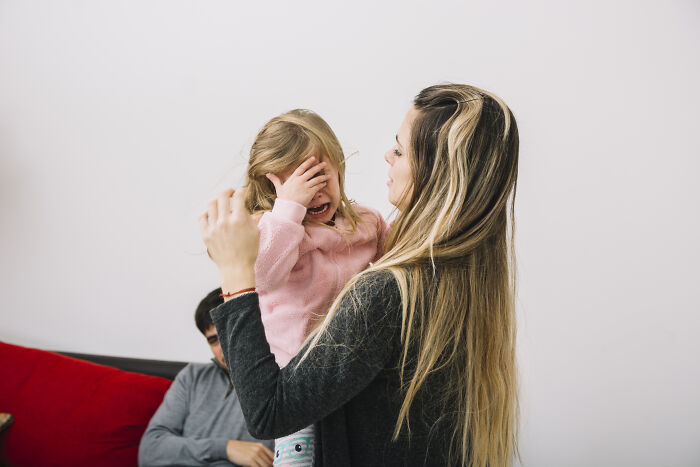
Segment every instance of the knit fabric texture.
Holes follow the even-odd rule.
[[[293,201],[277,198],[271,212],[264,213],[258,224],[260,231],[260,246],[255,268],[256,285],[267,339],[279,365],[284,367],[297,352],[310,331],[326,314],[331,304],[348,280],[382,255],[383,238],[387,227],[379,212],[360,206],[354,206],[362,218],[353,234],[349,221],[337,214],[334,228],[313,223],[301,224],[307,211],[304,206]]]
[[[387,272],[366,274],[343,299],[325,334],[304,360],[300,360],[306,347],[282,369],[277,365],[267,343],[261,319],[258,295],[253,292],[226,302],[211,312],[248,427],[252,435],[261,438],[282,437],[311,424],[316,426],[315,466],[448,466],[447,453],[451,435],[454,409],[437,397],[447,379],[440,370],[427,379],[410,408],[410,438],[405,427],[395,441],[392,437],[404,393],[401,389],[398,369],[402,351],[401,332],[401,302],[399,290],[393,275]],[[417,350],[411,346],[408,357],[407,378],[411,373]]]

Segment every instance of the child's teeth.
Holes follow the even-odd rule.
[[[325,204],[314,208],[309,208],[309,212],[312,214],[320,214],[320,213],[325,211],[326,210],[326,206]]]

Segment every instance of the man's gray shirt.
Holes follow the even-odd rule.
[[[142,438],[139,449],[139,466],[202,466],[206,465],[229,466],[234,465],[227,460],[226,446],[229,439],[248,441],[259,441],[249,434],[236,393],[231,389],[227,374],[215,364],[189,363],[177,376],[166,394],[162,403],[151,420]],[[260,441],[273,450],[273,441]]]

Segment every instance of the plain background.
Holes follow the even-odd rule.
[[[319,1],[272,2],[104,1],[0,1],[0,158],[1,340],[46,349],[161,359],[206,361],[211,355],[191,316],[201,296],[218,285],[216,270],[204,253],[196,218],[219,189],[240,185],[250,142],[267,119],[290,108],[305,107],[319,112],[335,129],[348,155],[347,190],[350,197],[390,215],[386,194],[387,164],[382,160],[414,95],[424,86],[445,81],[472,83],[499,94],[515,111],[521,134],[521,161],[516,210],[519,266],[519,352],[522,392],[521,450],[525,466],[700,466],[700,356],[698,286],[700,222],[698,205],[700,72],[700,4],[696,1],[638,2],[354,2],[343,5]]]

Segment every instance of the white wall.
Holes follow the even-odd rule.
[[[526,466],[700,466],[700,396],[698,273],[700,261],[697,175],[699,170],[700,5],[695,1],[457,3],[438,2],[353,2],[341,7],[328,2],[38,1],[0,1],[0,269],[2,301],[0,340],[48,349],[177,360],[207,360],[208,348],[194,327],[192,313],[200,297],[218,284],[216,270],[203,252],[195,217],[221,188],[241,183],[247,149],[258,128],[271,116],[297,106],[315,109],[331,123],[348,153],[359,151],[348,165],[349,196],[389,214],[384,183],[387,169],[382,159],[413,96],[424,86],[446,80],[480,85],[501,95],[517,114],[521,135],[521,168],[518,191],[520,362],[522,377],[522,455]]]

